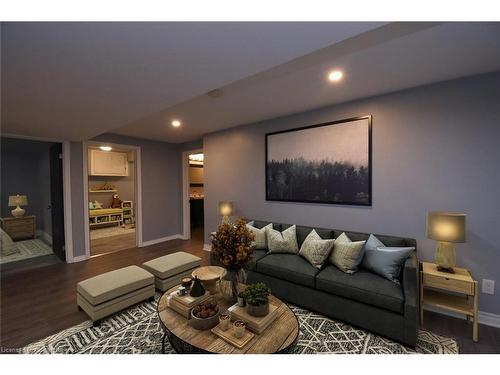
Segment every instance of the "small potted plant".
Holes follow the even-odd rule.
[[[247,313],[253,316],[260,317],[267,315],[269,312],[269,297],[271,290],[263,283],[260,282],[255,284],[247,286],[243,292],[243,296],[245,300]]]

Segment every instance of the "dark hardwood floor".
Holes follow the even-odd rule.
[[[203,232],[195,229],[192,233],[192,239],[188,241],[175,240],[146,247],[124,250],[92,258],[86,261],[72,264],[62,263],[53,256],[41,257],[16,264],[9,264],[1,267],[1,326],[0,345],[4,348],[17,348],[87,320],[86,314],[78,310],[76,304],[76,282],[112,270],[134,264],[139,265],[148,260],[180,250],[192,253],[203,258],[203,264],[209,264],[209,253],[203,250]],[[500,353],[500,329],[482,325],[479,328],[479,343],[472,342],[472,325],[466,321],[430,312],[425,312],[423,328],[439,334],[457,339],[461,353]]]
[[[134,248],[136,245],[136,237],[135,232],[120,235],[116,235],[108,237],[93,239],[90,242],[90,252],[91,256],[101,255],[113,252]]]

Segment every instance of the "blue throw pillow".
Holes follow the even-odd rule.
[[[406,260],[415,249],[414,247],[386,247],[377,237],[371,234],[365,245],[365,253],[361,266],[377,274],[394,282],[399,282],[398,279],[403,265]]]

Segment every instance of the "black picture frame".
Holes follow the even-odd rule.
[[[268,133],[265,134],[265,187],[266,201],[287,202],[322,204],[342,205],[361,206],[372,206],[372,126],[373,122],[372,115],[366,115],[317,124]],[[268,160],[269,150],[269,138],[275,135],[299,131],[328,126],[333,126],[339,124],[343,124],[362,120],[368,120],[368,154],[367,191],[368,197],[364,200],[353,201],[349,200],[340,200],[303,199],[279,199],[270,196],[270,191],[269,164]]]

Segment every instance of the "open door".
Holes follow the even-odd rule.
[[[58,143],[50,147],[50,175],[51,197],[52,238],[52,243],[53,251],[62,261],[66,261],[65,250],[64,223],[63,175],[62,156],[62,144]]]

